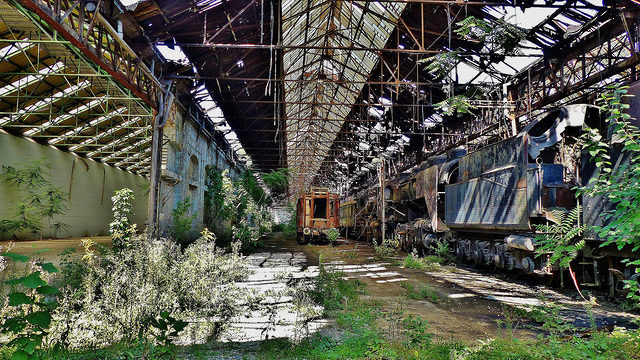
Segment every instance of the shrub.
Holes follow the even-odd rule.
[[[412,269],[429,271],[433,271],[442,270],[441,266],[445,259],[435,256],[429,256],[421,258],[417,255],[413,253],[407,255],[403,261],[403,267]]]
[[[189,240],[189,234],[191,231],[193,221],[197,214],[188,215],[191,209],[192,205],[190,198],[187,197],[181,202],[172,211],[173,224],[171,230],[171,235],[179,244],[185,245]]]
[[[8,308],[3,309],[5,319],[2,323],[1,333],[7,335],[10,340],[7,345],[11,350],[11,359],[23,359],[28,360],[41,358],[42,344],[52,320],[52,311],[57,305],[55,295],[59,293],[58,289],[49,285],[45,279],[50,278],[50,274],[59,271],[52,263],[31,262],[31,270],[29,274],[23,277],[6,280],[6,284],[11,285],[11,290],[8,296]],[[8,257],[20,262],[30,261],[28,257],[11,253],[3,253],[2,257]]]
[[[128,247],[101,257],[93,255],[85,255],[86,271],[79,288],[65,287],[59,300],[60,305],[53,315],[50,342],[68,349],[82,349],[100,347],[123,342],[129,344],[138,339],[148,339],[152,335],[161,336],[153,325],[163,313],[169,312],[174,320],[190,322],[187,328],[190,332],[201,331],[197,336],[217,336],[229,321],[249,302],[255,300],[247,289],[238,287],[235,283],[247,275],[247,265],[239,253],[237,244],[228,254],[216,247],[214,235],[205,229],[201,237],[182,252],[176,242],[169,239],[150,239],[143,236],[133,236]],[[201,323],[190,323],[196,317]]]
[[[112,208],[114,220],[109,225],[109,230],[113,239],[113,246],[116,248],[121,248],[126,246],[129,240],[128,230],[131,228],[131,217],[134,215],[132,202],[135,198],[132,190],[124,187],[123,189],[117,190],[112,198],[113,206]]]
[[[328,240],[333,245],[339,236],[339,230],[335,228],[331,228],[326,231],[326,235]]]
[[[327,271],[322,262],[319,267],[319,273],[315,287],[312,291],[312,297],[317,303],[323,306],[325,310],[336,310],[343,309],[348,301],[356,299],[363,289],[363,284],[356,280],[348,280],[344,279],[341,273]]]
[[[378,260],[390,260],[396,257],[398,253],[399,245],[399,241],[396,240],[384,239],[381,245],[374,244],[375,256]]]
[[[259,245],[258,238],[263,233],[271,231],[273,224],[271,216],[266,207],[267,200],[263,191],[258,185],[255,177],[249,173],[244,173],[240,181],[235,181],[230,178],[226,169],[220,172],[215,168],[208,168],[206,181],[207,187],[205,194],[205,224],[212,227],[219,239],[225,241],[240,240],[246,250]]]

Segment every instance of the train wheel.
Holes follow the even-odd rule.
[[[298,244],[301,245],[306,245],[309,241],[309,239],[301,233],[298,233],[296,239]]]
[[[461,245],[460,243],[457,243],[456,249],[456,253],[455,251],[456,256],[461,262],[465,260],[465,255],[464,250]]]

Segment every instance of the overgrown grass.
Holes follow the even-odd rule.
[[[412,269],[430,271],[437,271],[442,270],[442,266],[446,260],[440,257],[431,255],[424,257],[419,257],[413,254],[408,254],[405,258],[402,263],[403,267]]]
[[[572,338],[565,340],[547,340],[523,341],[516,339],[496,339],[476,348],[469,348],[455,353],[460,358],[472,360],[499,359],[520,359],[524,360],[563,359],[569,360],[598,359],[625,360],[640,359],[640,337],[637,332],[629,333],[619,333],[609,334],[597,332],[588,338]]]
[[[374,243],[375,256],[376,260],[387,260],[385,261],[395,260],[398,254],[399,244],[398,240],[385,239],[380,246]]]
[[[357,305],[347,310],[340,311],[335,314],[336,325],[341,335],[337,336],[317,334],[305,340],[298,344],[294,344],[285,339],[280,339],[263,342],[257,354],[257,359],[448,359],[452,349],[463,348],[457,343],[432,343],[427,322],[415,317],[405,317],[400,313],[391,315],[396,319],[400,329],[391,338],[387,328],[381,326],[379,319],[387,317],[380,305],[373,302],[358,300]]]
[[[416,288],[414,284],[410,282],[404,282],[400,284],[407,291],[406,295],[409,299],[418,300],[426,300],[434,304],[439,303],[440,299],[437,292],[428,285],[420,285]]]
[[[502,360],[525,359],[640,359],[640,332],[635,332],[609,334],[594,332],[590,338],[564,338],[557,336],[546,337],[536,340],[518,340],[512,335],[483,342],[475,346],[468,346],[452,341],[434,341],[427,322],[417,317],[405,316],[401,309],[388,310],[380,301],[362,299],[357,295],[363,292],[362,284],[343,280],[339,273],[330,273],[323,269],[318,286],[321,292],[331,294],[329,304],[350,304],[350,306],[333,306],[330,314],[335,320],[335,331],[318,333],[298,343],[283,339],[264,341],[255,355],[257,359],[466,359],[491,359]],[[437,294],[427,286],[415,288],[413,284],[407,283],[406,287],[409,293],[418,298],[438,302]],[[557,322],[547,318],[557,316],[556,311],[544,312],[545,322]]]
[[[328,271],[321,262],[319,268],[319,273],[316,285],[312,292],[312,297],[316,302],[324,307],[325,311],[338,310],[345,309],[351,301],[357,299],[360,294],[364,293],[364,284],[358,280],[345,280],[342,273]]]
[[[402,360],[435,359],[505,360],[522,359],[611,359],[640,360],[640,332],[615,332],[611,334],[595,332],[588,338],[567,338],[559,336],[551,336],[534,340],[520,340],[513,337],[513,331],[507,336],[483,342],[473,346],[464,345],[455,341],[434,339],[427,322],[417,317],[404,315],[401,306],[391,310],[382,302],[376,299],[364,299],[360,295],[365,293],[364,283],[354,280],[345,280],[341,273],[331,272],[321,265],[319,277],[313,291],[314,299],[325,306],[327,315],[336,321],[330,331],[322,331],[298,342],[286,339],[275,339],[262,342],[257,350],[242,353],[249,358],[264,359],[375,359]],[[225,346],[218,348],[206,346],[177,347],[173,346],[165,349],[144,343],[127,345],[117,345],[101,350],[72,353],[51,351],[49,358],[78,360],[91,359],[196,359],[223,358],[231,353],[236,357],[237,353]],[[405,286],[421,297],[429,299],[436,293],[427,287],[417,289],[412,284]],[[557,316],[557,312],[553,309],[548,311],[541,311],[531,315],[547,322],[555,322],[548,319]]]
[[[141,359],[177,359],[181,358],[176,354],[177,347],[173,346],[166,347],[164,346],[156,346],[145,341],[134,344],[128,344],[122,343],[110,346],[106,348],[72,352],[67,350],[57,349],[53,349],[46,352],[46,356],[40,359],[57,360],[108,360]],[[3,347],[0,350],[0,359],[9,359],[9,348]]]

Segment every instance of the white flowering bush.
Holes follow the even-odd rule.
[[[100,347],[119,342],[130,343],[137,339],[148,339],[155,333],[151,323],[164,312],[170,313],[172,317],[188,322],[194,325],[211,330],[202,337],[217,336],[230,320],[252,301],[257,301],[249,290],[235,286],[236,282],[242,280],[248,273],[246,262],[239,253],[237,244],[229,253],[216,247],[214,235],[205,229],[201,237],[182,252],[179,245],[171,239],[150,239],[143,236],[132,236],[128,247],[101,257],[96,257],[86,264],[87,271],[80,286],[76,288],[69,287],[63,288],[58,307],[54,313],[48,342],[70,349],[82,349]]]

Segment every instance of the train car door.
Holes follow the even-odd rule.
[[[312,200],[311,198],[307,198],[306,200],[305,198],[305,207],[304,205],[305,212],[303,226],[305,227],[309,227],[310,225],[311,214],[312,208]]]

